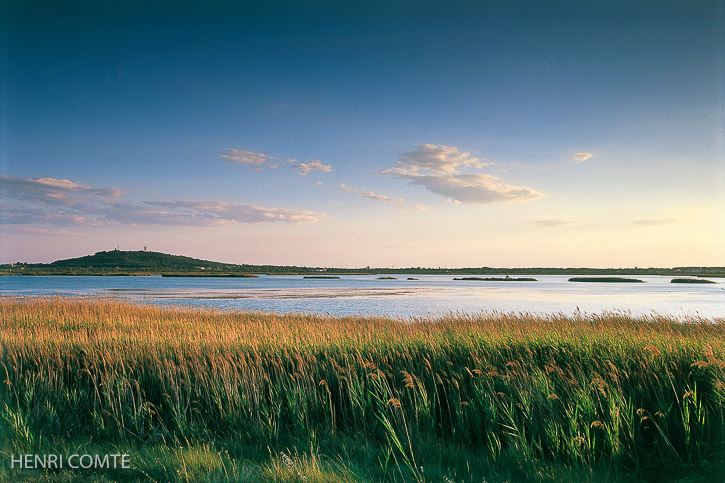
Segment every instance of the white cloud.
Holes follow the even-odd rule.
[[[573,161],[580,163],[587,161],[589,159],[594,156],[592,153],[584,152],[578,152],[573,155]]]
[[[490,165],[482,162],[466,153],[461,152],[455,147],[427,144],[419,147],[416,151],[404,154],[398,161],[398,167],[379,170],[375,172],[409,180],[410,183],[420,185],[432,192],[447,197],[453,204],[468,203],[486,203],[506,201],[520,201],[536,199],[546,195],[527,187],[502,183],[497,176],[479,173],[475,174],[461,173],[458,168],[471,167],[479,169]]]
[[[275,159],[277,157],[262,153],[258,153],[250,151],[241,150],[233,148],[227,148],[225,154],[219,154],[219,156],[228,160],[229,161],[248,165],[252,165],[260,169],[262,166]]]
[[[376,193],[366,188],[358,189],[349,187],[342,183],[340,186],[342,190],[356,194],[360,196],[383,201],[402,202],[405,200],[399,197],[392,197],[382,194]]]
[[[317,170],[324,172],[331,172],[332,170],[331,166],[323,164],[320,160],[310,160],[305,163],[296,163],[291,166],[294,168],[298,168],[298,174],[302,176],[306,176],[310,171]]]
[[[324,213],[310,211],[279,208],[267,208],[254,205],[237,204],[218,201],[201,201],[175,200],[129,203],[118,199],[121,193],[120,188],[99,188],[51,178],[18,178],[0,175],[0,224],[15,225],[91,226],[107,224],[158,225],[183,225],[208,226],[229,224],[269,222],[300,223],[318,222],[325,217]]]
[[[459,168],[465,167],[482,168],[491,164],[482,162],[477,158],[472,156],[467,152],[460,152],[458,148],[442,145],[426,144],[419,147],[414,151],[402,155],[397,163],[410,171],[417,172],[420,170],[426,170],[444,174],[453,174],[457,172]]]

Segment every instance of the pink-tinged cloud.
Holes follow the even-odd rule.
[[[219,156],[228,160],[229,161],[258,167],[258,168],[275,159],[277,157],[261,153],[260,153],[232,148],[226,148],[227,153],[219,154]]]
[[[70,206],[83,203],[92,200],[108,200],[118,198],[122,195],[122,190],[116,187],[102,188],[75,183],[66,179],[44,178],[23,178],[0,175],[0,194],[7,199],[20,199],[32,203],[42,205],[53,205]]]
[[[310,160],[305,163],[301,163],[303,162],[292,164],[292,167],[298,169],[298,174],[301,176],[305,176],[313,170],[317,171],[328,172],[332,172],[332,167],[324,164],[318,160]]]
[[[326,214],[312,211],[281,208],[267,208],[254,205],[229,203],[221,201],[172,200],[132,203],[119,200],[121,190],[117,188],[97,188],[72,182],[68,180],[19,178],[0,175],[0,224],[11,225],[95,226],[108,224],[209,226],[244,223],[279,222],[295,224],[317,222],[324,218]]]
[[[279,208],[267,208],[254,205],[237,204],[218,201],[201,201],[173,200],[167,201],[146,202],[146,205],[162,209],[164,213],[169,212],[181,218],[178,219],[194,220],[195,223],[188,222],[184,224],[226,224],[272,222],[281,222],[298,224],[303,223],[313,223],[322,220],[326,215],[322,213],[305,210],[298,210]]]

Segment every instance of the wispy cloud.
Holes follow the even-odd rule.
[[[74,236],[87,236],[86,234],[67,230],[52,229],[46,228],[35,227],[19,226],[13,226],[13,230],[15,231],[31,233],[45,235],[51,235]]]
[[[572,158],[574,162],[581,163],[586,161],[589,159],[594,156],[594,154],[587,152],[579,152],[574,154]]]
[[[131,203],[120,200],[121,189],[115,188],[98,188],[51,178],[18,178],[0,176],[0,191],[2,198],[0,205],[0,223],[14,225],[90,226],[107,224],[208,226],[243,223],[277,222],[290,223],[307,223],[320,221],[326,214],[312,211],[278,208],[269,208],[252,205],[230,203],[219,201],[168,200]]]
[[[663,226],[672,225],[680,223],[678,219],[672,218],[650,218],[646,219],[638,219],[631,222],[632,224],[640,226]]]
[[[261,153],[260,153],[232,148],[226,148],[227,153],[218,154],[219,156],[233,162],[253,166],[257,169],[261,169],[265,164],[269,167],[276,167],[279,165],[272,162],[277,157]]]
[[[346,186],[345,184],[341,184],[340,186],[342,190],[356,194],[360,196],[383,201],[402,202],[405,200],[399,197],[392,197],[382,194],[376,193],[366,188],[358,189]]]
[[[264,168],[273,169],[278,168],[285,163],[275,161],[278,157],[271,155],[250,151],[231,148],[226,148],[226,153],[218,154],[229,161],[251,166],[256,170],[263,170]],[[287,165],[296,170],[300,176],[305,176],[312,171],[332,172],[332,167],[323,163],[319,160],[312,159],[305,162],[298,162],[293,158],[287,158],[285,161]]]
[[[19,199],[39,205],[72,206],[94,199],[101,200],[119,198],[123,190],[114,187],[108,188],[99,188],[72,182],[66,179],[44,178],[22,178],[0,175],[0,193],[9,199]]]
[[[306,176],[310,172],[314,170],[325,172],[332,172],[332,167],[324,164],[318,160],[310,160],[304,164],[303,162],[292,164],[292,167],[298,169],[298,174],[302,176]]]
[[[574,224],[574,222],[570,220],[564,219],[544,219],[540,220],[534,220],[533,223],[544,227],[558,227],[570,225]]]
[[[455,147],[427,144],[410,153],[405,153],[398,161],[398,167],[375,171],[375,173],[384,174],[408,180],[412,184],[420,185],[432,192],[446,197],[455,204],[466,203],[483,203],[532,200],[546,195],[533,189],[501,182],[499,177],[493,175],[480,173],[461,173],[460,168],[481,169],[491,164],[482,162],[468,153],[460,151]]]
[[[506,201],[522,201],[535,199],[545,196],[541,193],[526,187],[500,183],[498,177],[486,174],[462,174],[446,176],[418,175],[409,175],[405,176],[411,183],[423,186],[430,191],[447,197],[455,202],[466,203],[486,203]]]
[[[254,205],[235,204],[218,201],[205,201],[172,200],[168,201],[156,201],[144,203],[148,206],[156,208],[147,214],[147,223],[162,224],[168,215],[172,215],[178,224],[197,225],[218,225],[240,223],[280,222],[300,224],[299,223],[319,222],[325,215],[321,213],[311,211],[276,208],[267,208]]]

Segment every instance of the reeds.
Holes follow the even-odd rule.
[[[235,440],[275,447],[293,441],[332,441],[336,438],[360,438],[383,451],[377,474],[382,478],[423,480],[428,473],[419,456],[450,446],[494,464],[505,457],[525,467],[547,462],[612,471],[635,471],[643,466],[706,460],[713,446],[725,440],[725,320],[679,319],[654,315],[638,318],[625,313],[570,317],[504,313],[456,314],[431,320],[246,313],[134,304],[110,298],[0,298],[0,426],[5,437],[5,452],[37,451],[43,442],[55,439],[174,445]]]

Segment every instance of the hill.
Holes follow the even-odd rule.
[[[186,271],[213,270],[237,270],[241,266],[228,264],[157,252],[143,251],[128,251],[115,250],[111,251],[101,251],[92,255],[76,258],[55,261],[49,264],[40,266],[62,268],[111,269],[126,270],[153,271]],[[37,265],[29,265],[33,268]]]
[[[48,264],[15,264],[10,266],[10,272],[34,275],[171,275],[202,276],[254,276],[247,273],[249,266],[244,267],[239,265],[216,262],[183,256],[147,251],[129,251],[114,250],[96,252],[95,254],[76,258],[59,260]]]

